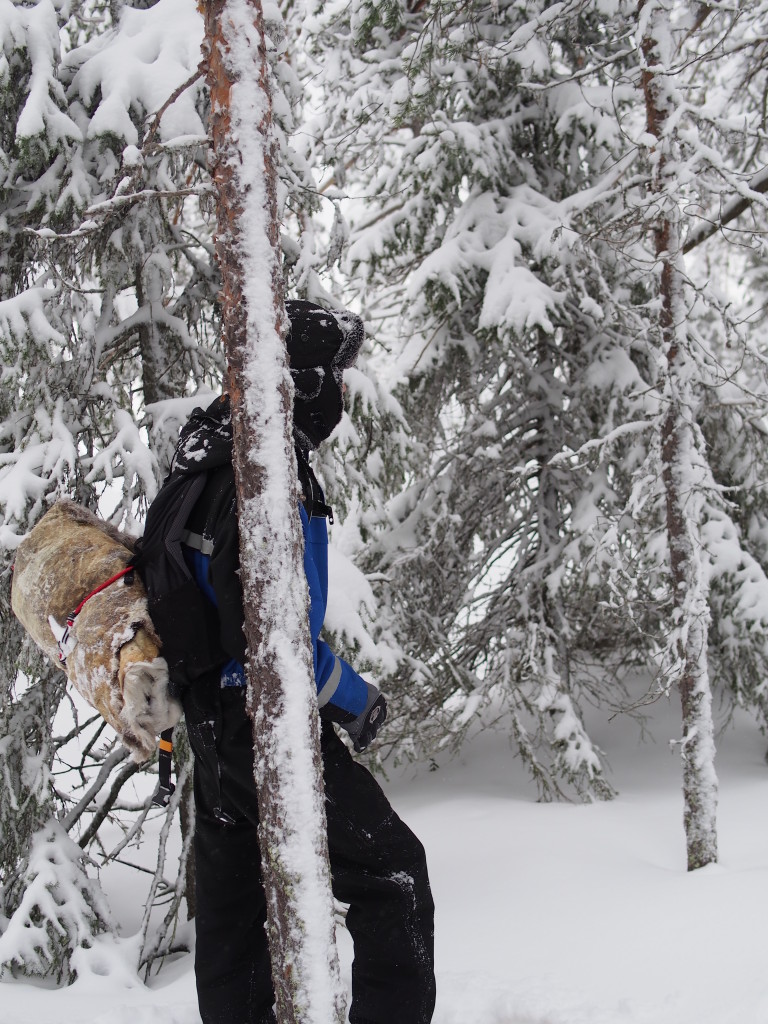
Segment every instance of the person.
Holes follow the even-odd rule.
[[[245,706],[243,607],[238,575],[239,541],[229,398],[224,394],[204,410],[196,409],[182,430],[168,477],[149,510],[139,568],[147,584],[150,611],[161,638],[173,686],[181,697],[194,758],[196,828],[194,844],[197,896],[195,973],[202,1024],[270,1024],[275,1021],[258,837],[258,807],[253,771],[252,725]],[[369,746],[386,715],[386,699],[320,638],[327,600],[327,520],[331,514],[309,462],[309,453],[331,434],[343,411],[343,370],[353,364],[363,339],[362,322],[353,314],[329,311],[306,301],[288,302],[290,329],[287,345],[294,384],[294,438],[303,501],[297,510],[304,533],[304,565],[310,597],[309,621],[318,696],[332,888],[336,898],[349,906],[345,922],[354,943],[350,1024],[429,1024],[434,1006],[433,905],[423,845],[395,813],[372,775],[354,759],[334,729],[334,722],[348,734],[357,752]]]

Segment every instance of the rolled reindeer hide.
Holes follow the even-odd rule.
[[[66,498],[53,506],[39,521],[16,550],[11,597],[12,610],[40,649],[64,670],[77,691],[114,728],[137,761],[151,757],[156,745],[156,735],[180,720],[180,704],[169,696],[167,666],[160,654],[161,645],[148,613],[146,592],[137,572],[119,578],[98,592],[98,588],[126,568],[132,556],[133,539],[98,519],[94,514]],[[82,604],[66,637],[66,620]]]

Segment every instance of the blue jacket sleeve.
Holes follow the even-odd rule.
[[[185,554],[197,582],[219,611],[222,647],[231,659],[222,669],[222,686],[243,686],[245,682],[243,666],[246,654],[243,627],[242,593],[239,581],[239,547],[237,518],[234,509],[234,480],[230,469],[224,476],[223,483],[212,480],[209,487],[214,493],[208,504],[214,505],[210,525],[204,517],[190,517],[190,531],[215,538],[211,555],[185,546]],[[310,597],[309,623],[319,707],[323,716],[341,723],[352,721],[365,709],[368,698],[368,685],[344,660],[337,657],[320,637],[326,612],[328,589],[328,544],[326,520],[322,517],[309,518],[301,504],[299,508],[304,536],[304,566]]]
[[[314,516],[310,521],[304,508],[299,506],[304,536],[304,566],[310,597],[310,630],[313,652],[314,669],[318,695],[318,705],[332,719],[341,720],[355,718],[365,709],[368,698],[368,686],[348,663],[334,654],[326,642],[320,639],[327,606],[328,582],[327,553],[328,545],[326,519]]]

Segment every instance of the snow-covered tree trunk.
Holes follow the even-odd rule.
[[[330,1024],[344,1020],[344,1003],[335,945],[317,713],[308,632],[307,592],[303,577],[298,485],[292,439],[292,391],[283,337],[286,324],[280,254],[277,190],[277,148],[273,132],[269,67],[265,47],[263,13],[260,0],[216,0],[205,5],[207,62],[211,101],[211,129],[218,224],[216,250],[223,278],[221,299],[232,406],[248,666],[249,706],[254,725],[255,773],[259,794],[261,851],[268,910],[268,930],[279,1024]]]
[[[676,674],[681,695],[683,723],[682,754],[688,870],[696,869],[717,860],[716,814],[717,782],[714,766],[715,749],[708,664],[709,612],[707,574],[704,567],[701,534],[702,487],[707,475],[701,434],[696,421],[692,383],[694,366],[689,354],[685,293],[686,288],[681,239],[681,213],[674,180],[678,143],[673,118],[675,106],[669,72],[674,37],[667,4],[661,0],[641,0],[639,7],[644,62],[642,77],[649,134],[655,138],[653,191],[655,195],[654,238],[655,253],[660,269],[660,329],[666,358],[665,407],[661,441],[662,474],[666,498],[666,519],[674,600],[678,663]]]

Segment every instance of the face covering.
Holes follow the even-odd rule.
[[[349,312],[328,310],[304,300],[290,300],[285,304],[291,326],[287,341],[290,369],[294,384],[294,427],[304,448],[315,448],[330,435],[341,418],[343,410],[342,373],[355,362],[364,338],[364,330],[361,318]]]

